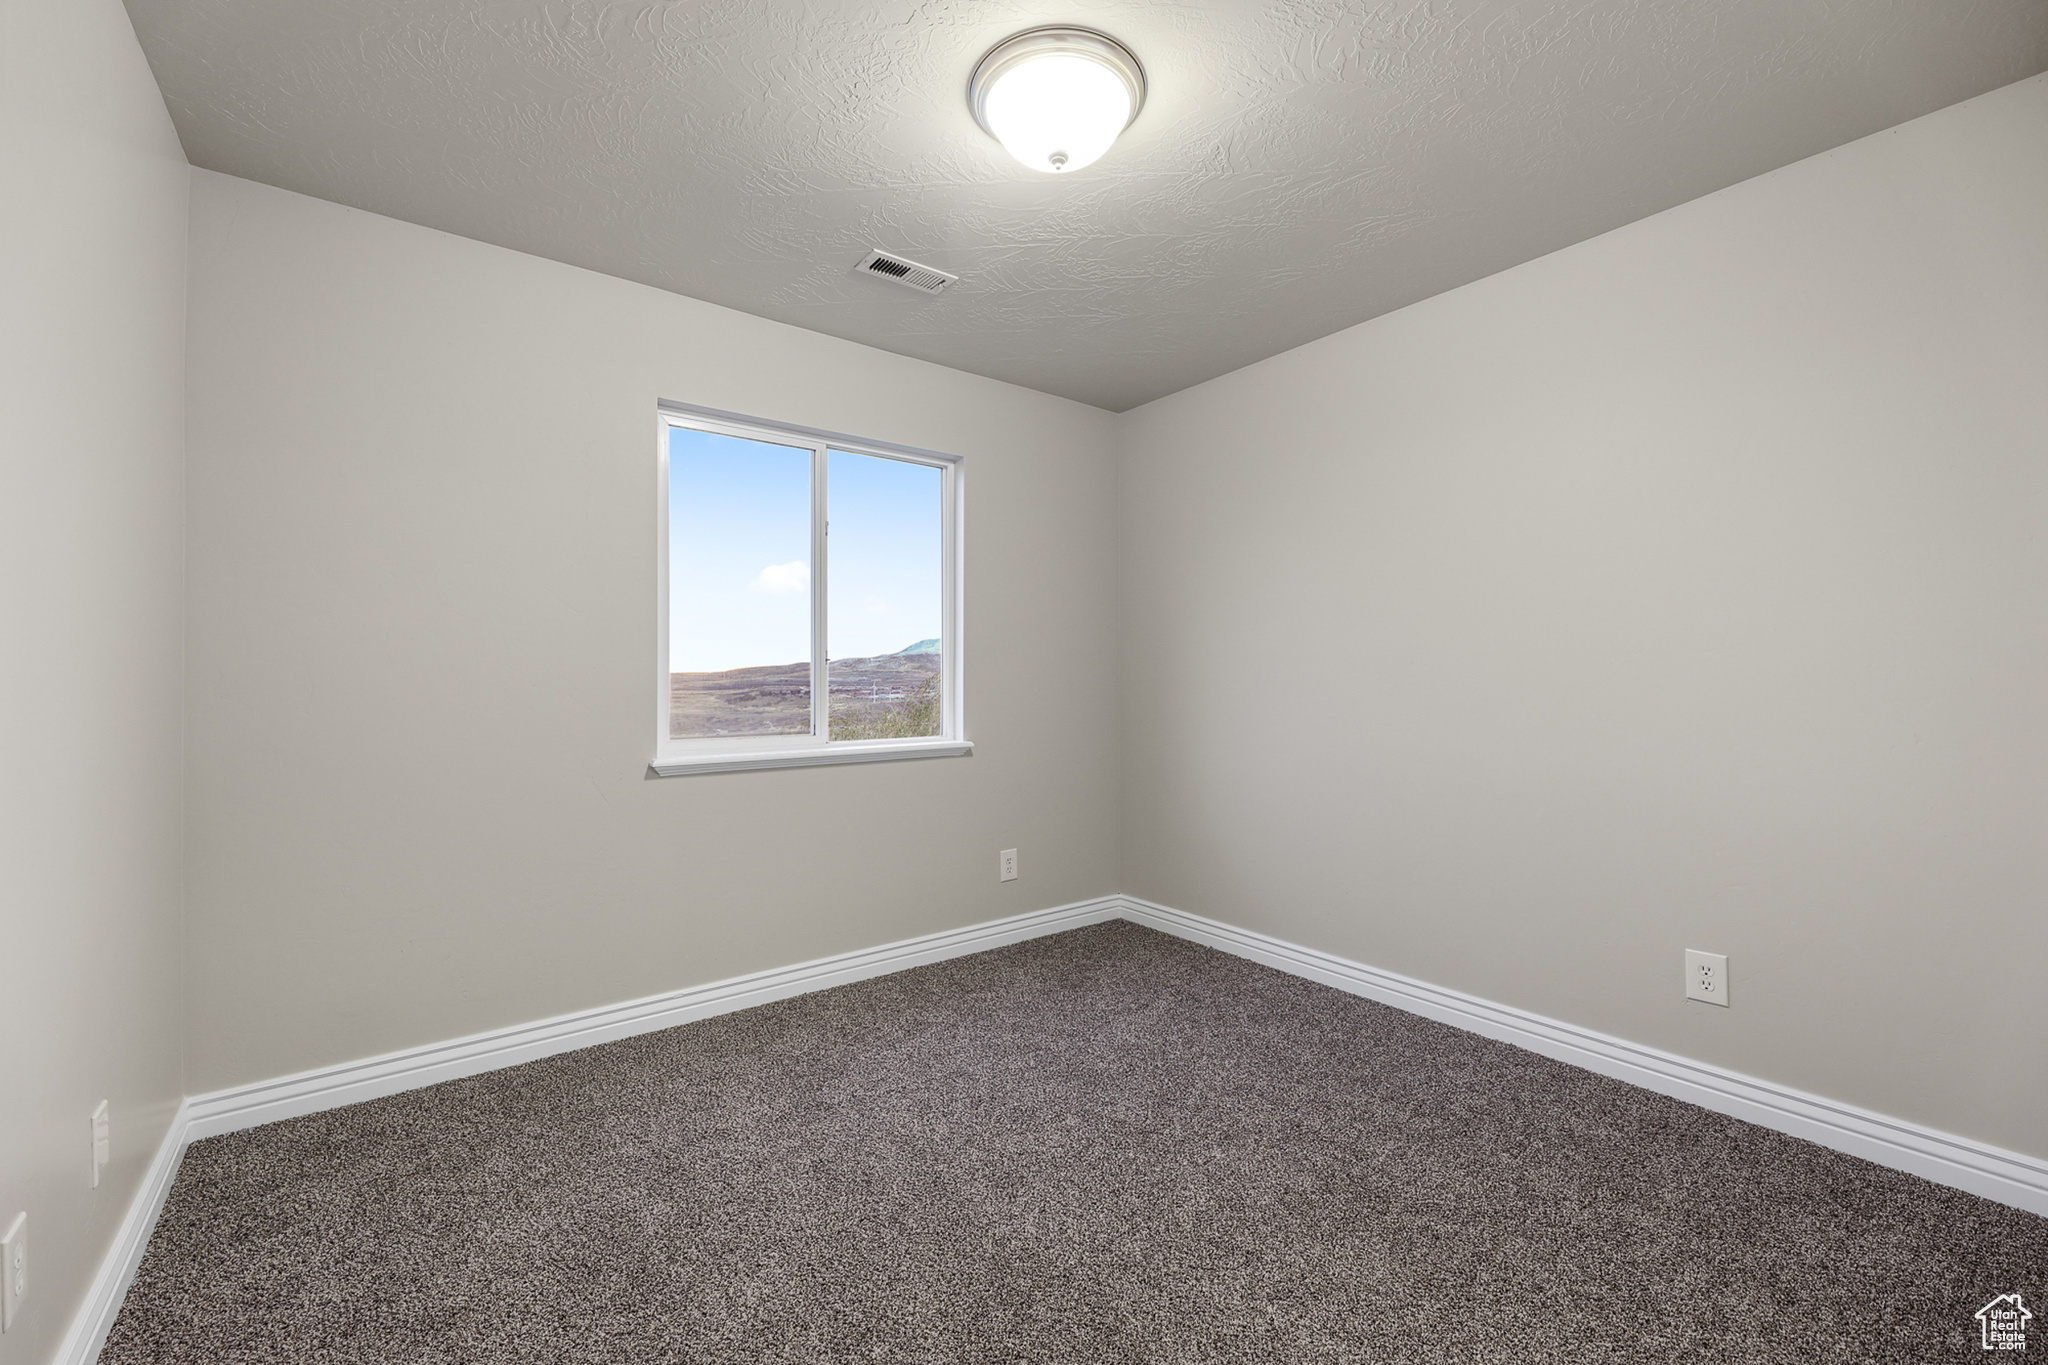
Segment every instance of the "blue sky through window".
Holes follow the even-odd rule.
[[[828,452],[829,539],[828,657],[839,659],[889,654],[940,635],[941,617],[941,471],[934,467],[835,450]]]
[[[719,671],[742,667],[799,663],[810,660],[810,450],[673,427],[669,430],[670,667],[673,672]]]
[[[670,668],[677,673],[808,662],[810,655],[810,453],[807,449],[671,427],[669,433]],[[889,653],[940,634],[941,536],[941,471],[932,467],[835,450],[828,455],[831,536],[828,653],[837,659]]]

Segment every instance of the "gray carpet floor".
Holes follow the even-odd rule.
[[[105,1364],[266,1362],[764,1362],[1360,1362],[1925,1361],[1981,1359],[1972,1313],[2000,1292],[2048,1297],[2048,1222],[1128,924],[1111,923],[192,1145],[102,1359]]]

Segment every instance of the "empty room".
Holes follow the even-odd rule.
[[[975,0],[0,0],[0,1365],[1411,1365],[1975,1360],[2048,1340],[2048,0]]]

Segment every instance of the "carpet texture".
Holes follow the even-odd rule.
[[[1023,1362],[1915,1362],[1981,1359],[1973,1313],[2002,1292],[2048,1303],[2048,1222],[1126,923],[1111,923],[192,1145],[102,1362],[620,1363]]]

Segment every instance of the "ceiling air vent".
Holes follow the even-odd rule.
[[[874,248],[856,265],[856,273],[869,274],[881,277],[928,294],[936,294],[949,285],[958,282],[959,277],[917,263]]]

